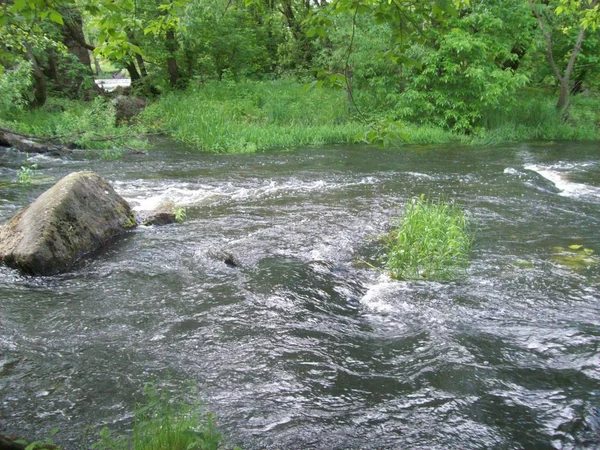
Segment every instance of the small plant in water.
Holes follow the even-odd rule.
[[[184,222],[187,216],[186,209],[185,207],[175,207],[173,211],[175,218],[176,222],[180,223]]]
[[[105,426],[100,432],[100,440],[90,446],[95,450],[216,450],[220,447],[222,435],[217,431],[212,414],[203,412],[201,405],[197,403],[190,404],[182,399],[172,399],[165,390],[159,389],[155,384],[148,384],[144,389],[146,399],[145,403],[137,407],[134,413],[134,420],[132,436],[112,436],[110,431]]]
[[[397,228],[387,236],[387,257],[386,266],[392,278],[403,280],[410,279],[426,279],[449,280],[454,279],[463,274],[468,265],[472,239],[470,231],[470,222],[467,216],[458,206],[441,202],[434,202],[423,197],[411,200],[404,209],[401,220]]]
[[[31,184],[35,175],[34,171],[38,168],[38,164],[30,164],[26,159],[23,166],[20,167],[17,172],[17,178],[19,183],[24,184]],[[27,153],[26,157],[27,159],[29,155]]]
[[[25,440],[18,440],[13,443],[23,446],[25,446],[25,450],[48,449],[53,448],[51,449],[60,450],[63,448],[55,445],[52,438],[59,430],[59,428],[53,428],[50,432],[48,437],[44,441],[38,440],[39,441],[28,442]]]

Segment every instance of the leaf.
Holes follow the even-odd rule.
[[[582,245],[572,244],[574,245],[570,245],[569,248],[573,250],[578,250],[582,248],[584,246]]]
[[[49,12],[49,17],[51,21],[57,23],[61,25],[64,25],[64,23],[62,15],[57,11],[53,9],[50,9]]]
[[[27,3],[26,0],[15,0],[11,9],[13,13],[14,12],[18,12],[22,11],[27,7]]]

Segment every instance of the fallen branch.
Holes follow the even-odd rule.
[[[31,153],[49,153],[61,155],[69,152],[76,147],[75,138],[80,137],[88,132],[83,131],[66,135],[44,136],[38,136],[25,134],[2,128],[0,128],[0,147],[12,147],[24,152]],[[90,135],[98,137],[86,139],[89,142],[108,142],[132,138],[141,139],[146,137],[159,135],[162,133],[136,133],[120,135],[110,135],[108,136],[93,132]],[[61,143],[54,143],[57,141]]]

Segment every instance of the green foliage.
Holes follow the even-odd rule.
[[[74,143],[78,148],[87,149],[104,149],[108,146],[118,149],[106,151],[103,156],[107,159],[115,159],[121,156],[121,152],[118,147],[128,146],[138,148],[146,146],[145,142],[132,136],[137,131],[143,131],[143,129],[120,127],[115,126],[115,108],[112,102],[101,97],[97,97],[91,102],[51,99],[44,108],[31,110],[22,110],[15,114],[10,122],[0,120],[0,124],[21,133],[39,136],[53,137],[54,141],[70,143]]]
[[[38,164],[31,164],[26,161],[23,166],[21,166],[17,172],[17,177],[19,183],[28,185],[32,183],[35,175],[34,171],[38,168]]]
[[[175,218],[176,222],[180,223],[184,222],[187,216],[186,208],[181,206],[179,207],[175,207],[173,211]]]
[[[16,444],[23,446],[25,446],[25,450],[49,449],[60,450],[63,448],[60,446],[56,446],[52,437],[57,434],[60,428],[53,428],[50,432],[48,436],[45,440],[41,440],[30,442],[21,439],[14,442]]]
[[[430,42],[413,46],[409,54],[422,64],[410,70],[405,89],[396,106],[398,117],[422,123],[428,123],[462,132],[470,132],[480,125],[484,115],[494,111],[508,108],[516,101],[515,92],[529,82],[529,75],[520,68],[520,46],[527,48],[532,40],[531,36],[524,35],[519,30],[533,26],[524,2],[512,0],[510,6],[502,2],[474,6],[460,17],[451,21],[448,28],[438,28],[429,32]],[[515,9],[521,12],[515,15]]]
[[[349,142],[363,126],[348,120],[343,93],[327,90],[304,93],[301,84],[291,81],[281,80],[276,82],[208,83],[202,87],[189,90],[183,93],[172,93],[163,97],[160,101],[146,109],[142,114],[142,118],[149,126],[164,130],[173,137],[205,151],[218,152],[249,153],[269,148]]]
[[[451,280],[463,274],[469,262],[469,254],[472,242],[470,231],[470,221],[467,216],[457,205],[431,201],[422,196],[421,198],[411,200],[405,207],[398,227],[389,235],[386,267],[393,278],[401,280],[412,279]]]
[[[100,431],[100,439],[90,447],[95,450],[218,450],[222,442],[222,435],[217,431],[212,414],[203,412],[202,406],[197,403],[190,403],[181,398],[172,398],[164,389],[159,389],[156,385],[150,384],[145,387],[146,402],[138,407],[134,413],[134,422],[131,436],[118,435],[114,437],[109,429],[105,427]]]
[[[22,110],[26,103],[26,94],[29,90],[31,86],[31,79],[30,75],[31,69],[31,63],[22,60],[18,60],[10,70],[6,70],[0,73],[0,119],[9,119]]]

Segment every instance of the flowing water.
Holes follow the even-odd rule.
[[[77,265],[70,273],[46,278],[26,278],[7,268],[0,269],[0,432],[43,438],[55,425],[61,430],[54,438],[68,449],[82,448],[102,423],[122,432],[130,426],[132,410],[145,382],[159,380],[178,392],[191,382],[230,440],[247,449],[271,448],[294,449],[382,448],[397,449],[560,448],[600,448],[600,275],[596,264],[572,267],[554,259],[555,248],[580,245],[600,253],[600,145],[596,143],[529,144],[489,148],[417,147],[395,150],[344,146],[250,155],[203,155],[163,142],[147,155],[131,155],[114,162],[77,154],[64,160],[38,156],[36,178],[44,183],[27,188],[5,184],[1,189],[0,220],[9,218],[57,179],[75,170],[93,169],[101,174],[138,209],[169,199],[188,210],[184,224],[138,228]],[[464,207],[476,222],[476,238],[467,278],[452,283],[392,281],[359,260],[375,261],[381,249],[376,236],[389,230],[408,199],[422,194],[454,200]],[[23,155],[9,152],[1,156],[0,179],[14,180]],[[230,252],[241,265],[235,269],[223,263],[220,252]]]

